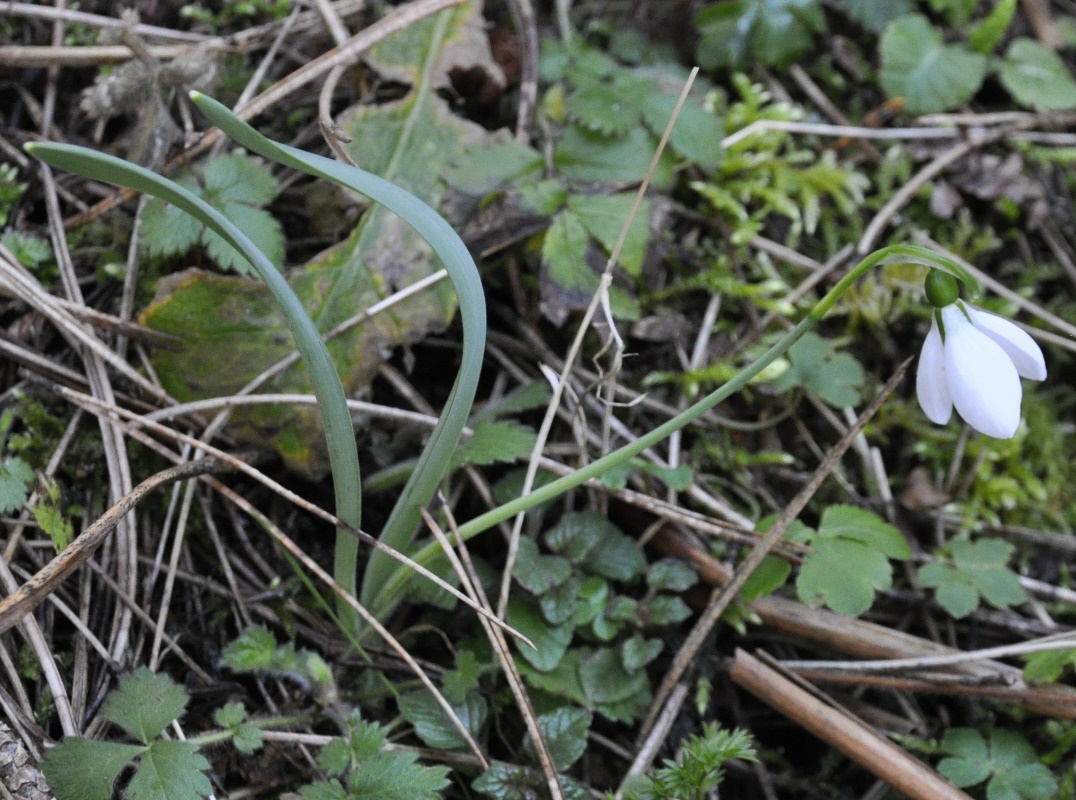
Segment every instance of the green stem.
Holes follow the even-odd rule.
[[[922,247],[911,245],[893,245],[867,256],[838,282],[799,323],[763,354],[724,385],[686,410],[632,442],[572,473],[540,487],[525,495],[491,510],[461,525],[459,531],[466,540],[518,514],[564,493],[636,456],[697,419],[746,385],[811,329],[828,313],[844,293],[865,273],[884,261],[898,258],[938,268],[950,273],[965,282],[972,294],[978,293],[978,284],[966,270],[949,258]],[[367,606],[376,617],[383,618],[398,602],[409,574],[404,568],[396,572],[372,605]],[[428,565],[441,551],[437,542],[430,542],[412,556],[419,564]]]
[[[241,724],[261,729],[292,727],[309,723],[314,719],[314,715],[310,713],[299,714],[259,719],[246,720]],[[229,740],[235,736],[231,730],[222,730],[187,738],[188,742],[197,746],[202,747]]]

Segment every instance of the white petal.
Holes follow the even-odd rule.
[[[1016,368],[1003,349],[986,334],[972,325],[955,304],[941,309],[945,337],[943,350],[946,375],[951,396],[956,409],[967,423],[980,432],[998,439],[1012,438],[1019,426],[1022,389]]]
[[[932,321],[931,328],[923,344],[917,370],[916,389],[919,402],[928,419],[937,424],[944,425],[950,420],[953,406],[946,379],[942,341],[936,321]]]
[[[1042,381],[1047,375],[1043,354],[1040,348],[1028,333],[1010,321],[999,316],[965,306],[975,326],[1001,347],[1013,362],[1020,377]]]

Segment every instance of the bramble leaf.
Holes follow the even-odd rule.
[[[461,440],[453,455],[453,466],[459,466],[464,464],[485,465],[501,462],[513,462],[517,459],[529,456],[537,439],[536,433],[530,428],[520,423],[507,420],[484,420],[474,426],[472,435]]]
[[[212,784],[204,773],[210,766],[208,761],[198,753],[197,745],[183,741],[159,740],[154,742],[142,756],[138,767],[127,788],[126,794],[133,800],[201,800],[213,793]]]
[[[6,457],[0,463],[0,514],[7,514],[22,507],[27,500],[31,486],[35,479],[35,473],[31,466],[22,459],[17,457]]]
[[[1062,649],[1028,654],[1023,657],[1026,661],[1023,673],[1024,679],[1030,683],[1037,684],[1044,684],[1057,682],[1066,669],[1076,669],[1076,649]]]
[[[433,696],[425,689],[401,695],[396,699],[400,713],[414,728],[416,734],[429,747],[445,750],[466,749],[468,744]],[[462,703],[452,703],[453,709],[471,734],[478,735],[488,716],[488,707],[485,700],[476,692],[467,692]]]
[[[880,47],[882,64],[880,79],[883,87],[890,97],[905,98],[909,113],[922,114],[942,112],[968,102],[978,90],[985,76],[987,63],[983,55],[971,52],[959,45],[945,45],[941,34],[923,15],[912,15],[897,19],[888,25],[882,37]]]
[[[448,768],[444,766],[427,767],[416,763],[417,755],[412,752],[393,752],[383,751],[364,761],[352,772],[349,783],[348,800],[440,800],[440,791],[450,783],[447,778]]]
[[[108,800],[113,796],[112,788],[119,774],[130,761],[147,750],[144,746],[92,740],[81,738],[70,738],[47,752],[42,769],[58,800]]]
[[[147,744],[157,737],[165,727],[181,715],[189,699],[186,691],[167,675],[156,674],[145,668],[141,668],[121,679],[118,688],[110,694],[104,714],[108,720],[120,726],[133,737]]]

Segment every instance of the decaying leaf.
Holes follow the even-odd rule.
[[[338,126],[351,137],[350,153],[364,169],[390,179],[437,208],[446,194],[441,169],[466,146],[491,136],[482,127],[458,118],[433,90],[447,70],[460,63],[459,42],[469,41],[480,14],[472,3],[415,25],[385,41],[369,55],[371,63],[414,87],[402,98],[383,105],[354,107],[339,117]],[[266,287],[256,280],[189,270],[161,281],[154,301],[142,314],[143,323],[183,338],[183,350],[157,353],[153,364],[169,393],[182,400],[231,394],[295,348],[292,338]],[[321,331],[327,331],[378,301],[441,268],[426,244],[405,221],[375,205],[364,214],[348,239],[291,272],[288,280]],[[329,342],[329,349],[350,397],[363,390],[393,347],[414,342],[447,326],[456,308],[451,287],[443,282]],[[317,409],[260,406],[237,410],[232,418],[243,440],[274,448],[292,468],[312,478],[328,471]],[[306,370],[299,364],[264,387],[266,391],[310,391]],[[474,46],[462,48],[474,57]]]

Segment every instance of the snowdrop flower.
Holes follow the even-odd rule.
[[[919,402],[929,420],[939,424],[947,424],[954,406],[965,421],[975,429],[993,438],[1006,439],[1015,435],[1020,422],[1022,391],[1020,377],[1042,381],[1047,375],[1042,351],[1029,335],[1010,321],[966,305],[956,297],[958,293],[955,278],[938,270],[932,270],[926,282],[927,297],[935,307],[931,328],[923,345],[917,372],[917,393]]]

